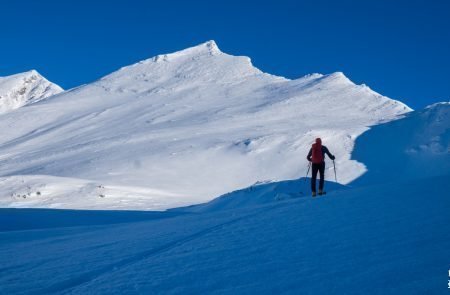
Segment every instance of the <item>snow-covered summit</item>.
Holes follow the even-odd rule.
[[[13,126],[0,134],[0,176],[16,177],[8,180],[12,187],[23,179],[38,187],[43,182],[56,189],[45,194],[59,196],[58,206],[76,208],[158,209],[206,201],[230,191],[249,186],[258,181],[294,179],[305,174],[307,164],[305,157],[313,140],[320,136],[336,157],[340,170],[339,181],[346,184],[365,172],[363,164],[351,159],[355,139],[370,126],[399,118],[412,110],[402,103],[383,96],[362,85],[356,85],[340,72],[327,75],[315,74],[292,80],[265,73],[254,67],[248,57],[230,55],[220,51],[214,41],[173,53],[160,55],[120,69],[93,83],[81,86],[46,100],[0,117],[0,126]],[[106,188],[106,198],[98,199],[98,186]],[[85,196],[75,203],[69,204],[72,195]],[[53,206],[46,201],[37,203],[44,207]],[[135,201],[127,202],[128,196]]]
[[[26,72],[4,77],[0,77],[0,114],[20,107],[29,104],[36,102],[48,97],[59,93],[63,91],[63,89],[57,85],[49,81],[42,76],[35,70],[31,70]]]
[[[450,105],[450,101],[441,101],[443,102],[438,102],[427,106],[426,109],[444,108],[448,107]]]
[[[159,55],[122,68],[115,72],[102,78],[97,84],[107,88],[119,89],[123,91],[129,90],[135,92],[152,90],[155,91],[164,91],[169,88],[189,88],[192,86],[200,86],[199,83],[213,83],[217,85],[243,82],[243,80],[257,77],[260,79],[273,79],[276,77],[264,73],[252,65],[250,58],[241,56],[234,56],[222,53],[214,41],[209,41],[196,46],[172,53]],[[285,78],[277,77],[278,80],[285,80]]]
[[[169,61],[178,58],[189,58],[202,56],[207,55],[217,55],[222,53],[214,40],[211,40],[204,43],[185,49],[169,54],[159,55],[150,59],[150,60],[155,61]]]

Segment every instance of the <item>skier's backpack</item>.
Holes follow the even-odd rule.
[[[312,147],[312,163],[317,164],[319,164],[323,162],[324,161],[324,157],[323,157],[321,140],[320,139],[315,141],[317,142],[313,144]]]

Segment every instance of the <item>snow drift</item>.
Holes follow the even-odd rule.
[[[375,126],[356,139],[355,148],[352,154],[352,158],[364,164],[368,170],[366,174],[352,182],[352,185],[361,185],[381,183],[393,181],[409,180],[428,177],[446,175],[450,173],[450,103],[443,102],[434,104],[422,110],[410,113],[403,119],[388,123]]]

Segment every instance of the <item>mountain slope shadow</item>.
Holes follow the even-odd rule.
[[[368,171],[350,184],[353,186],[414,179],[450,174],[449,142],[450,136],[450,103],[438,103],[420,111],[411,112],[402,119],[375,126],[357,138],[351,159],[364,163]]]
[[[246,207],[263,205],[274,202],[286,200],[304,198],[302,199],[311,198],[310,189],[310,178],[299,178],[301,179],[278,181],[280,182],[258,182],[249,187],[231,192],[223,195],[207,203],[172,209],[168,211],[207,212],[232,209],[237,209]],[[325,189],[331,192],[346,189],[347,187],[337,183],[325,181]]]

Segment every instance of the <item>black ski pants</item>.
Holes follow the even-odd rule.
[[[312,163],[312,171],[311,184],[311,188],[312,192],[316,192],[316,185],[317,173],[319,172],[320,175],[319,190],[323,190],[324,184],[324,176],[325,166],[325,162],[321,162],[323,163],[315,164],[317,163]]]

